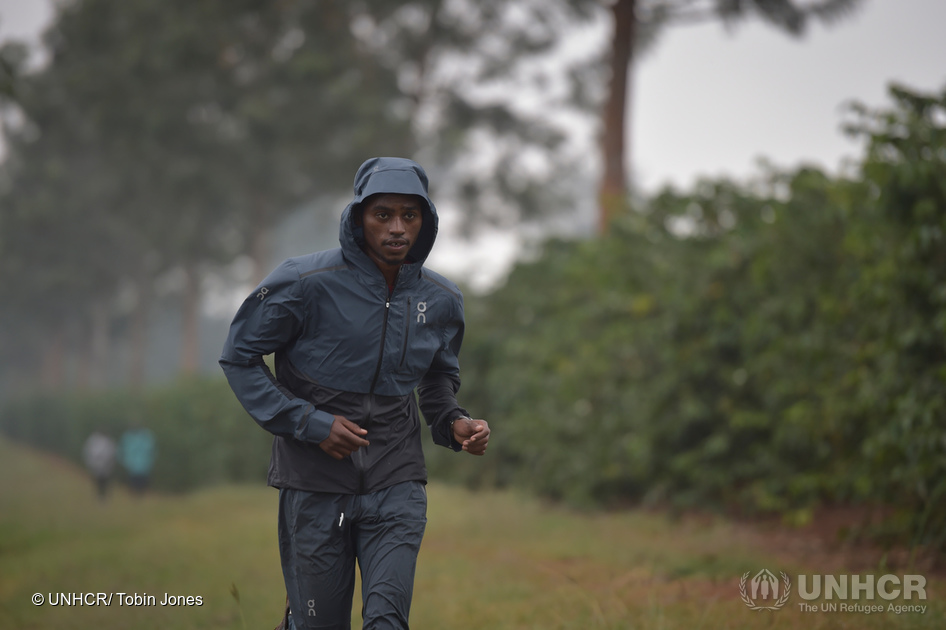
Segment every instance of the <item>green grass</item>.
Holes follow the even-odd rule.
[[[507,629],[557,629],[886,628],[943,628],[946,617],[944,581],[930,577],[926,614],[802,613],[796,595],[779,611],[750,611],[740,600],[739,577],[764,567],[788,573],[846,573],[839,567],[793,558],[771,541],[724,520],[712,518],[671,520],[661,515],[634,511],[584,514],[550,506],[514,492],[471,492],[434,483],[429,486],[429,526],[419,560],[411,627],[422,630]],[[107,504],[98,504],[82,471],[54,458],[0,440],[0,629],[78,628],[113,629],[272,628],[280,616],[284,597],[276,543],[276,492],[263,486],[224,486],[182,496],[149,496],[138,500],[118,490]],[[120,606],[114,598],[111,606],[33,606],[33,594],[99,593],[153,594],[159,602],[164,594],[201,596],[202,607]],[[358,595],[352,626],[360,627]]]

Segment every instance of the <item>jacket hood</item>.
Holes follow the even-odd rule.
[[[424,199],[427,206],[423,213],[423,223],[417,240],[409,252],[406,263],[422,265],[430,253],[437,235],[439,221],[435,207],[428,195],[428,179],[425,171],[419,164],[406,158],[386,157],[376,157],[366,161],[359,167],[354,180],[354,198],[342,212],[339,239],[343,250],[347,256],[357,259],[363,258],[373,265],[361,249],[363,238],[362,228],[355,225],[354,219],[361,203],[371,195],[381,193],[396,193],[417,195]]]

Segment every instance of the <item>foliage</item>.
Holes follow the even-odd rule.
[[[942,343],[946,313],[946,263],[942,241],[946,225],[945,94],[925,96],[894,87],[895,109],[875,113],[861,109],[853,127],[871,141],[858,179],[832,178],[812,168],[769,174],[754,186],[706,180],[687,193],[666,189],[638,213],[615,226],[613,235],[593,242],[550,242],[536,261],[518,266],[502,289],[485,299],[484,314],[473,323],[464,356],[467,404],[496,425],[494,470],[501,481],[524,482],[543,494],[577,503],[658,502],[684,507],[713,505],[754,512],[775,512],[804,523],[818,503],[882,504],[901,511],[889,524],[891,538],[944,548],[946,463],[946,354]]]
[[[819,0],[815,2],[800,2],[793,0],[617,0],[608,2],[612,27],[608,65],[610,80],[602,114],[601,135],[601,149],[603,172],[598,191],[598,225],[600,233],[606,233],[614,217],[625,212],[628,207],[628,188],[626,182],[625,150],[628,80],[632,65],[631,60],[640,52],[652,47],[662,31],[669,25],[715,20],[720,21],[729,29],[750,18],[759,18],[770,26],[793,36],[802,36],[811,20],[827,23],[838,21],[862,4],[864,0]],[[568,0],[574,4],[584,5],[588,0]]]
[[[351,11],[345,3],[220,2],[82,0],[57,7],[55,19],[43,37],[49,62],[35,71],[18,75],[16,107],[23,122],[5,126],[9,155],[2,165],[0,256],[0,279],[24,287],[16,304],[4,305],[3,316],[20,336],[32,337],[43,353],[57,336],[86,337],[96,311],[106,310],[106,327],[125,318],[132,304],[139,320],[146,318],[157,277],[181,269],[189,280],[182,303],[185,321],[192,324],[197,315],[200,270],[224,265],[243,253],[268,266],[265,236],[279,218],[320,194],[338,194],[366,154],[412,152],[409,118],[390,105],[399,94],[395,77],[347,31]],[[139,336],[136,358],[141,362],[145,338]]]
[[[138,423],[150,429],[155,437],[157,453],[152,479],[155,489],[172,491],[183,491],[225,481],[264,481],[272,437],[255,425],[238,403],[223,379],[183,381],[174,385],[141,393],[119,392],[83,395],[58,395],[40,394],[20,398],[6,403],[0,411],[0,432],[12,438],[60,455],[80,465],[83,443],[90,433],[98,429],[118,441],[123,431]]]
[[[576,116],[593,117],[604,89],[605,63],[601,58],[565,59],[569,30],[605,11],[600,0],[547,2],[490,0],[422,0],[363,3],[308,0],[275,3],[258,0],[79,0],[59,5],[43,40],[48,63],[28,73],[25,47],[10,44],[0,50],[0,97],[8,156],[0,166],[0,282],[19,285],[18,300],[0,305],[0,389],[13,390],[31,380],[62,387],[67,362],[80,363],[92,382],[105,382],[108,347],[130,347],[126,380],[138,386],[144,381],[150,315],[161,281],[180,277],[181,336],[179,365],[182,374],[196,370],[202,280],[229,275],[229,264],[243,255],[255,261],[249,281],[262,279],[269,267],[268,234],[278,220],[303,205],[342,194],[357,165],[369,155],[412,155],[429,165],[438,197],[462,208],[463,233],[485,224],[507,227],[541,221],[577,204],[576,191],[586,186],[588,160],[572,136]],[[788,0],[769,2],[697,4],[731,24],[754,12],[792,33],[809,17],[828,18],[857,0],[827,0],[801,8]],[[643,2],[641,11],[654,29],[674,21],[693,3]],[[625,133],[605,127],[604,138],[623,138]],[[526,85],[531,99],[518,98]]]
[[[16,84],[17,78],[21,71],[20,66],[25,56],[25,52],[24,47],[20,44],[6,43],[0,49],[0,106],[7,99],[15,99],[16,95]]]
[[[862,165],[862,178],[868,183],[869,207],[873,220],[856,240],[858,259],[865,272],[856,288],[861,307],[873,314],[865,331],[873,342],[865,351],[871,370],[862,374],[861,389],[869,387],[876,392],[864,402],[887,415],[864,445],[863,455],[873,471],[883,470],[887,493],[909,503],[918,513],[915,536],[918,541],[932,535],[937,545],[946,546],[946,347],[946,192],[946,88],[936,94],[921,94],[898,85],[889,90],[896,104],[893,109],[872,111],[860,106],[855,109],[858,118],[849,128],[853,132],[869,139],[867,156]]]
[[[26,73],[25,48],[9,45],[0,50],[0,104],[4,104],[7,156],[0,168],[0,281],[21,287],[16,301],[0,307],[0,382],[38,380],[45,364],[47,375],[58,375],[69,358],[88,364],[105,360],[88,347],[93,337],[133,347],[129,380],[141,384],[152,296],[163,277],[183,276],[181,370],[193,369],[202,276],[228,275],[220,269],[243,255],[255,261],[251,282],[263,278],[270,264],[267,237],[278,220],[305,204],[332,199],[318,207],[335,208],[359,163],[372,155],[415,155],[423,144],[435,183],[450,181],[450,170],[464,171],[437,193],[503,201],[500,218],[516,217],[518,208],[532,208],[531,216],[567,202],[566,187],[538,186],[536,174],[517,168],[523,151],[542,158],[541,176],[551,180],[562,165],[552,157],[563,131],[513,111],[508,102],[472,98],[472,85],[503,73],[553,46],[556,32],[542,7],[530,7],[526,22],[510,19],[504,2],[455,3],[442,0],[364,3],[306,0],[273,3],[256,0],[80,0],[59,5],[43,40],[49,63]],[[484,170],[467,168],[471,136],[498,140],[500,163]],[[497,56],[489,43],[504,41],[503,53]],[[46,386],[61,386],[61,378],[47,378]]]
[[[890,518],[878,529],[863,532],[887,541],[946,548],[946,253],[946,92],[927,96],[894,86],[892,108],[875,111],[854,107],[850,129],[869,141],[858,172],[835,178],[813,168],[767,172],[757,182],[702,181],[689,191],[666,189],[617,224],[607,238],[549,242],[533,261],[518,264],[503,287],[486,297],[468,300],[468,331],[463,353],[463,405],[490,421],[495,433],[486,459],[458,458],[441,447],[427,449],[432,477],[461,479],[478,486],[523,485],[549,497],[587,506],[639,503],[783,514],[790,522],[806,523],[820,504],[850,504],[883,510]],[[168,467],[155,472],[162,487],[181,489],[209,480],[260,476],[268,440],[245,416],[222,381],[186,383],[150,394],[39,397],[8,401],[0,412],[0,430],[75,458],[85,435],[101,421],[113,430],[138,413],[154,428]]]

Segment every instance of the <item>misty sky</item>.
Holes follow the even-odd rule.
[[[852,17],[829,28],[816,25],[803,40],[792,39],[754,22],[727,34],[719,25],[674,28],[640,64],[635,84],[633,156],[641,183],[651,186],[668,180],[687,185],[696,174],[752,174],[756,157],[765,156],[781,166],[792,166],[806,160],[834,170],[844,155],[859,155],[858,146],[840,132],[844,103],[853,99],[875,107],[889,104],[885,88],[891,80],[925,91],[946,88],[946,0],[870,0]]]

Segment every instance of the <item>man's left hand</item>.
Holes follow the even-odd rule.
[[[454,440],[462,445],[462,450],[474,455],[484,455],[487,449],[490,432],[488,424],[485,420],[480,419],[458,418],[453,422],[453,436]]]

